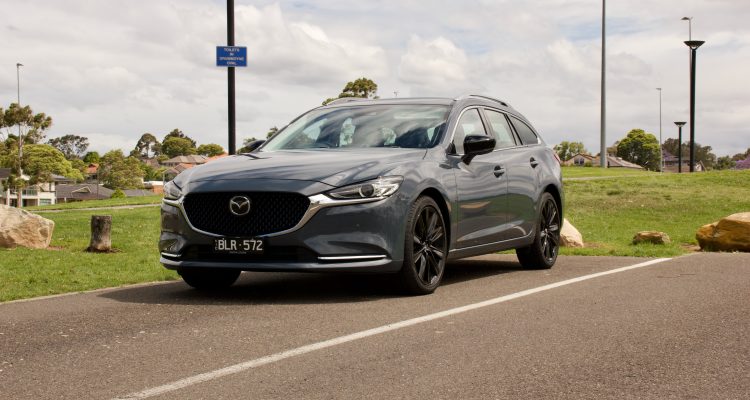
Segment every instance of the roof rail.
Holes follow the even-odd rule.
[[[480,98],[492,101],[499,103],[504,106],[512,108],[508,102],[495,98],[489,96],[473,94],[466,94],[456,98],[455,100],[459,100],[471,97]]]
[[[330,105],[346,103],[360,101],[367,100],[369,99],[357,97],[344,97],[342,98],[338,98],[324,105]]]

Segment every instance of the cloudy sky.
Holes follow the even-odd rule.
[[[551,146],[563,140],[582,141],[591,152],[599,152],[601,0],[470,1],[385,0],[357,1],[329,0],[270,1],[236,0],[236,44],[248,46],[249,66],[237,70],[237,139],[264,135],[271,126],[282,126],[328,97],[336,97],[347,81],[366,76],[378,83],[380,97],[429,96],[454,97],[463,93],[485,94],[505,99],[528,117]],[[16,101],[16,63],[21,62],[21,102],[54,117],[48,138],[77,133],[90,138],[92,150],[132,149],[142,133],[150,132],[161,138],[175,127],[202,143],[215,142],[227,147],[226,70],[215,66],[215,46],[226,43],[226,1],[207,0],[47,0],[0,0],[3,16],[0,26],[0,108]],[[659,135],[659,87],[663,88],[663,138],[676,137],[675,121],[689,118],[689,80],[688,23],[680,18],[693,16],[693,39],[708,41],[698,52],[697,142],[712,146],[718,155],[734,154],[750,146],[750,4],[745,0],[609,0],[607,7],[607,141],[609,145],[635,127]]]

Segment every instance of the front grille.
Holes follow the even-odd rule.
[[[296,193],[270,192],[257,193],[253,192],[222,192],[218,193],[191,193],[186,196],[183,205],[190,223],[196,228],[203,231],[219,235],[232,236],[255,236],[279,232],[290,229],[298,224],[304,215],[309,205],[309,198]],[[231,213],[229,207],[230,199],[236,196],[245,196],[251,200],[250,212],[244,216],[238,216]]]

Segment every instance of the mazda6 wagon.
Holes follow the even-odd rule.
[[[394,273],[408,293],[431,294],[440,284],[447,261],[515,248],[520,265],[526,268],[550,268],[557,261],[564,199],[559,158],[545,144],[530,122],[506,102],[485,96],[469,95],[457,98],[341,99],[306,112],[265,142],[258,141],[248,153],[225,157],[187,170],[165,185],[161,211],[160,262],[167,268],[176,270],[188,285],[201,289],[215,289],[233,285],[241,271],[288,271]]]

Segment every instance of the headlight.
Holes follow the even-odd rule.
[[[164,190],[164,199],[169,200],[176,200],[180,198],[182,194],[180,189],[172,180],[164,185],[163,192]]]
[[[344,187],[328,192],[328,196],[337,199],[347,200],[354,199],[380,198],[389,197],[397,191],[403,181],[403,177],[399,176],[390,176],[386,177],[380,177],[374,180],[360,183]]]

